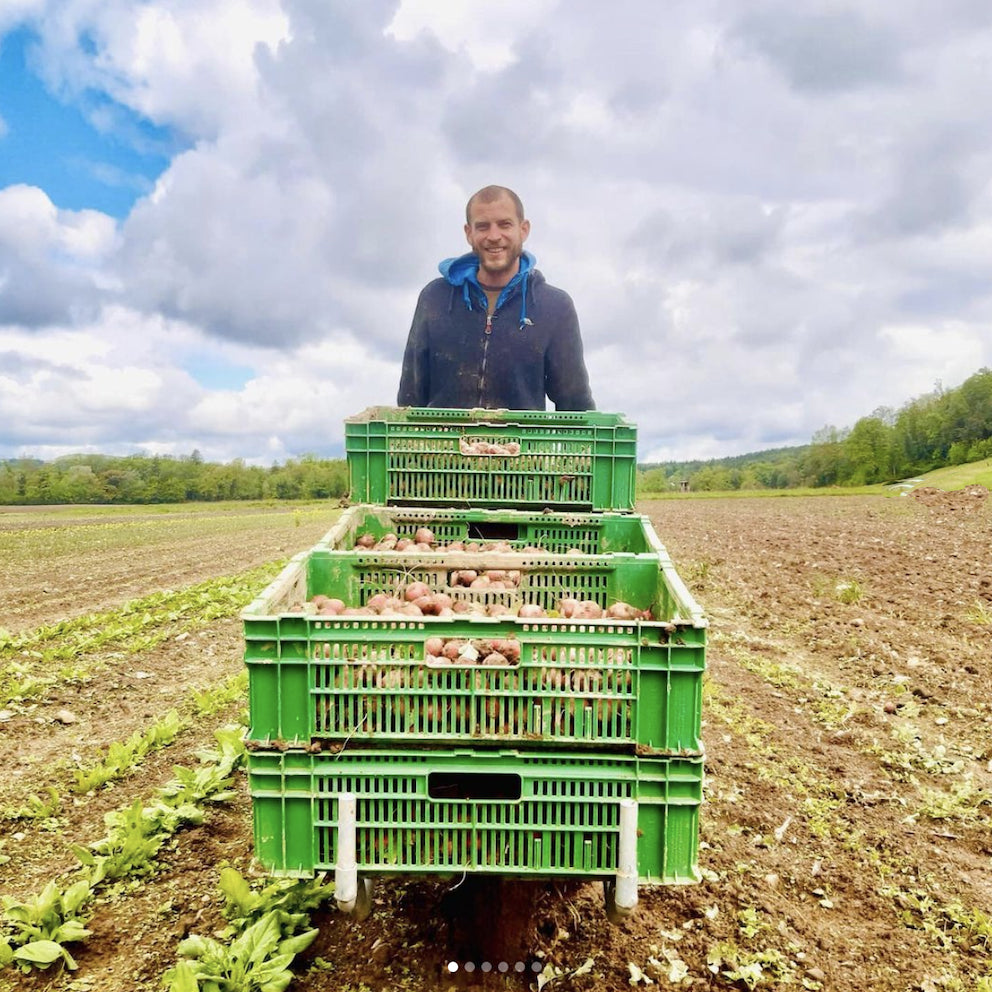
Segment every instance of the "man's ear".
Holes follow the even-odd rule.
[[[521,223],[522,241],[526,241],[530,231],[530,224],[529,220],[525,220]]]
[[[466,239],[470,246],[472,245],[471,238],[471,227],[467,222],[464,226],[464,231]]]

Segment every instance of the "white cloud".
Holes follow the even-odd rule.
[[[415,41],[421,34],[432,34],[451,54],[465,52],[477,68],[484,71],[495,71],[504,68],[516,60],[515,43],[519,36],[540,25],[543,20],[555,12],[557,0],[503,0],[495,16],[480,13],[479,8],[471,4],[447,2],[443,0],[401,0],[393,18],[385,29],[387,34],[403,42]],[[480,31],[480,16],[485,18],[485,29]]]
[[[86,105],[110,128],[121,126],[113,101],[182,133],[188,144],[121,224],[93,211],[59,211],[41,189],[25,185],[0,189],[0,369],[6,425],[1,455],[27,443],[188,451],[260,461],[339,446],[344,416],[395,398],[400,358],[417,293],[443,257],[463,251],[462,212],[468,194],[490,181],[517,187],[534,224],[529,244],[546,276],[576,299],[597,405],[626,413],[639,424],[643,456],[708,457],[807,441],[823,424],[849,425],[881,404],[899,406],[941,380],[950,387],[992,360],[992,293],[984,261],[992,254],[992,138],[984,121],[991,88],[981,55],[992,42],[992,8],[868,1],[844,13],[828,3],[800,9],[785,0],[667,4],[664,18],[648,0],[566,3],[512,0],[481,31],[476,7],[433,0],[342,2],[199,0],[42,0],[0,15],[0,31],[32,16],[42,34],[45,77],[68,100],[103,91],[110,99]],[[209,365],[237,371],[227,389],[210,382]]]

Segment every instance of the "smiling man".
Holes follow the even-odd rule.
[[[441,277],[428,284],[420,293],[406,347],[398,395],[398,405],[456,408],[493,408],[544,410],[549,397],[557,410],[594,410],[576,311],[569,294],[548,284],[523,246],[531,229],[518,195],[502,186],[487,186],[470,197],[466,209],[465,235],[472,252],[440,262]]]

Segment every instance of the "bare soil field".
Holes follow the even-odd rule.
[[[837,992],[991,992],[992,978],[992,504],[984,488],[958,492],[918,491],[915,495],[683,499],[641,502],[711,624],[703,710],[706,759],[699,885],[641,890],[637,912],[615,926],[605,919],[601,887],[586,883],[456,884],[457,879],[384,881],[376,890],[372,917],[360,923],[326,904],[310,915],[320,933],[294,961],[291,988],[304,992],[461,989],[822,989]],[[312,545],[332,525],[337,508],[310,506],[180,511],[0,511],[0,893],[27,901],[52,880],[68,885],[80,865],[74,849],[104,837],[114,812],[147,800],[214,742],[214,730],[241,719],[245,706],[239,609],[275,575],[280,562]],[[0,989],[124,992],[161,989],[182,940],[192,934],[215,935],[225,926],[217,880],[224,865],[253,878],[251,805],[242,771],[232,792],[165,842],[147,869],[99,889],[85,939],[70,945],[76,968],[59,963],[26,974],[0,969]],[[78,775],[174,711],[180,729],[102,786],[79,792]]]

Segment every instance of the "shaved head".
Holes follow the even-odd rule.
[[[466,206],[466,222],[471,224],[471,209],[475,203],[489,203],[494,202],[504,197],[509,198],[514,205],[518,221],[522,222],[525,218],[523,205],[519,196],[513,191],[506,187],[495,185],[490,185],[481,189],[471,196]]]

